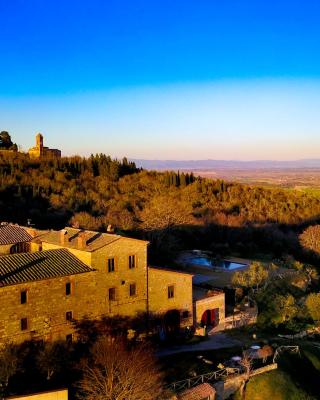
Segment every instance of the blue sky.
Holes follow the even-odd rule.
[[[123,1],[0,0],[1,27],[0,32],[0,130],[8,130],[16,142],[26,149],[33,144],[35,132],[40,131],[45,135],[47,145],[61,148],[65,154],[103,152],[120,157],[172,159],[289,159],[318,157],[320,147],[320,3],[316,1],[203,0],[199,1],[149,1],[145,0]]]

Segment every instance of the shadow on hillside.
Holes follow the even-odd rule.
[[[250,258],[275,259],[287,256],[291,256],[300,261],[305,263],[316,264],[320,262],[319,255],[303,248],[299,241],[299,236],[307,227],[320,222],[319,220],[305,220],[299,224],[277,224],[273,223],[261,225],[249,224],[242,226],[230,226],[214,224],[208,224],[204,226],[197,225],[177,226],[167,231],[139,232],[138,236],[150,240],[149,253],[150,262],[155,264],[171,262],[175,259],[178,252],[193,249],[208,250],[221,257],[228,256],[231,254],[244,258]]]

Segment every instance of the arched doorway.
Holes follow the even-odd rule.
[[[216,309],[209,309],[204,312],[201,319],[201,325],[204,326],[210,326],[214,327],[218,325],[219,323],[219,308],[214,308]]]
[[[177,310],[170,310],[165,313],[165,314],[163,318],[163,322],[164,328],[166,334],[174,334],[179,332],[180,328],[180,312]]]

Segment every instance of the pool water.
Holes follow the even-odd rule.
[[[222,260],[218,262],[217,262],[213,259],[207,256],[199,255],[200,256],[194,255],[196,256],[191,256],[186,259],[187,263],[200,266],[210,268],[208,269],[215,268],[220,268],[226,270],[234,270],[246,267],[248,265],[241,263],[239,263],[227,260]]]

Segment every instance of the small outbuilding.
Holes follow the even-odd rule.
[[[204,383],[187,390],[178,395],[178,399],[181,400],[215,400],[216,396],[216,390],[208,383]]]

